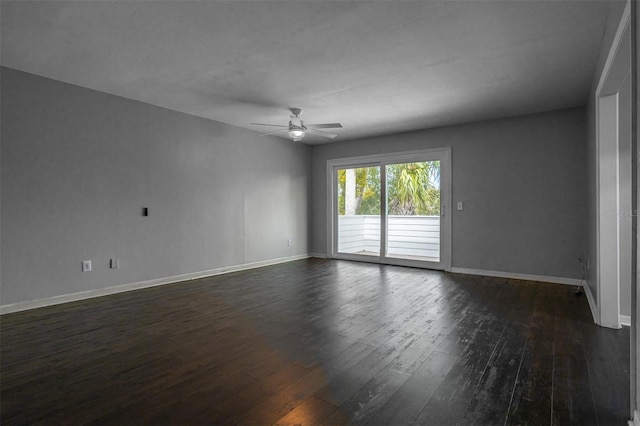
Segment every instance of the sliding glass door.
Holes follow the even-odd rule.
[[[331,221],[330,225],[332,245],[330,257],[442,269],[449,269],[449,222],[445,206],[448,202],[449,168],[450,150],[437,150],[408,153],[400,155],[356,158],[328,161],[328,171],[331,175]]]

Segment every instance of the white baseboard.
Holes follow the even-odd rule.
[[[0,306],[0,315],[12,313],[32,309],[71,302],[135,290],[180,282],[251,269],[309,258],[309,254],[298,255],[279,258],[224,267],[217,268],[210,270],[190,273],[115,286],[63,295],[48,298],[3,305]]]
[[[631,316],[629,315],[619,315],[619,322],[621,326],[625,326],[630,327],[631,325]]]
[[[543,282],[580,286],[582,285],[582,280],[578,279],[559,277],[554,277],[535,275],[506,272],[482,270],[466,268],[452,267],[450,272],[455,273],[475,275],[524,280]]]
[[[594,324],[599,324],[599,322],[597,314],[597,309],[594,298],[589,286],[585,285],[583,289],[587,298],[587,299],[594,322]]]

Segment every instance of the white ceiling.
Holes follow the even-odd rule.
[[[269,130],[248,124],[252,122],[287,124],[289,106],[302,107],[307,122],[343,122],[336,141],[584,105],[611,1],[481,1],[244,1],[1,1],[1,62],[4,66],[254,130]],[[331,141],[308,135],[303,142],[318,143]]]

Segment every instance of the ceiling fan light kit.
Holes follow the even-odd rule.
[[[283,129],[261,134],[260,136],[268,135],[272,135],[280,133],[288,132],[289,137],[291,137],[293,141],[299,141],[308,133],[333,139],[337,136],[337,134],[329,133],[318,129],[337,128],[342,128],[341,123],[329,123],[305,125],[303,121],[299,116],[303,113],[301,108],[289,108],[291,114],[288,126],[274,124],[256,123],[250,123],[253,125],[258,125],[274,127],[280,127]],[[297,120],[297,124],[293,123]]]
[[[291,128],[293,129],[289,130],[289,135],[294,141],[299,140],[300,140],[304,137],[305,133],[305,129],[301,128],[300,129],[296,128]]]

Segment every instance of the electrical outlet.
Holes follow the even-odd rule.
[[[292,246],[293,241],[292,240],[290,237],[287,242],[287,244],[289,247]]]
[[[82,272],[88,272],[92,271],[92,267],[91,260],[85,260],[83,261],[82,262]]]
[[[119,259],[117,258],[114,258],[110,259],[110,268],[113,269],[118,269],[119,267]]]

